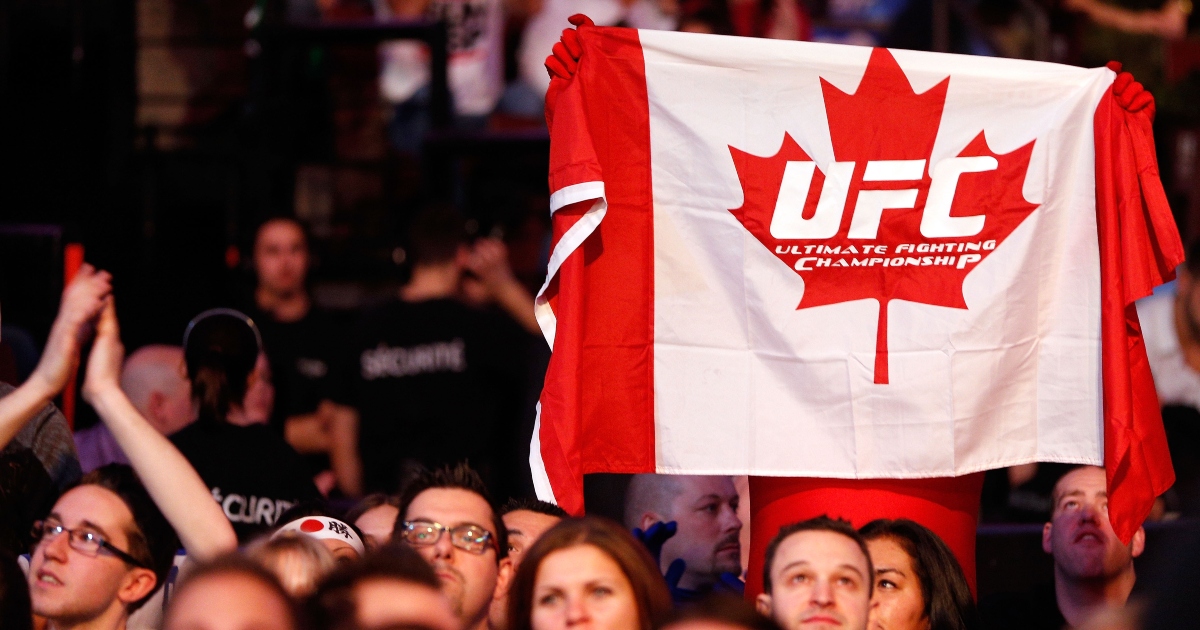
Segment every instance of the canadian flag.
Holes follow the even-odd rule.
[[[863,479],[948,477],[1035,461],[1106,465],[1113,525],[1126,541],[1174,479],[1133,301],[1171,277],[1184,255],[1158,176],[1148,113],[1130,114],[1113,103],[1111,70],[907,51],[584,26],[579,71],[558,94],[551,126],[550,192],[554,231],[548,279],[537,299],[537,317],[553,350],[530,452],[538,495],[581,513],[583,474],[592,472],[759,475]]]

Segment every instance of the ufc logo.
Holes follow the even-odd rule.
[[[814,215],[806,220],[802,215],[817,165],[811,161],[789,161],[786,165],[770,228],[771,236],[777,239],[827,239],[836,236],[840,227],[856,162],[833,162],[829,167]],[[931,238],[966,237],[975,235],[982,231],[986,217],[982,215],[951,217],[950,212],[959,178],[963,174],[995,170],[999,163],[993,156],[947,158],[940,161],[931,168],[931,181],[920,224],[921,235]],[[918,194],[916,187],[896,190],[859,190],[847,237],[851,239],[876,239],[883,210],[914,209]],[[922,180],[927,160],[880,160],[868,161],[862,178],[864,182],[914,182]]]

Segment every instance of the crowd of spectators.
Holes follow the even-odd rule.
[[[258,232],[260,285],[249,315],[229,307],[205,311],[186,326],[181,347],[152,346],[124,356],[111,277],[85,264],[67,287],[41,360],[29,378],[0,397],[0,433],[7,472],[0,598],[6,627],[211,629],[228,628],[427,628],[437,630],[547,630],[587,625],[617,630],[707,624],[766,630],[834,627],[911,629],[1139,627],[1138,611],[1151,620],[1155,593],[1140,591],[1133,563],[1147,547],[1143,529],[1124,546],[1109,524],[1104,469],[1086,466],[1072,468],[1054,482],[1041,547],[1053,560],[1053,587],[976,600],[955,556],[934,533],[910,519],[877,520],[856,530],[844,521],[823,517],[784,526],[766,548],[762,593],[743,601],[743,492],[733,477],[635,475],[624,494],[623,523],[597,516],[571,518],[557,506],[518,495],[498,504],[490,483],[503,407],[494,384],[519,371],[498,340],[533,336],[516,305],[529,303],[503,268],[503,245],[488,241],[467,244],[453,215],[434,208],[413,224],[417,271],[395,300],[364,316],[351,347],[359,374],[338,384],[342,362],[304,292],[304,232],[291,220],[269,220]],[[83,395],[103,423],[73,436],[51,401],[79,369]],[[384,377],[398,380],[378,390],[374,410],[346,392]],[[468,274],[491,307],[472,306],[460,293]],[[1188,314],[1190,269],[1175,303]],[[333,487],[317,488],[332,463]],[[293,271],[278,258],[296,257]]]
[[[1148,547],[1144,529],[1123,545],[1110,525],[1103,468],[1035,466],[1004,470],[997,511],[1042,523],[1042,549],[1053,561],[1053,586],[978,601],[954,554],[934,533],[910,519],[877,520],[858,528],[825,516],[784,526],[766,548],[762,591],[745,602],[745,481],[725,476],[633,475],[624,494],[622,519],[572,518],[556,506],[533,499],[523,482],[541,339],[528,289],[513,275],[502,239],[472,236],[462,218],[446,207],[429,206],[409,226],[411,277],[392,299],[362,311],[348,327],[315,304],[306,282],[312,262],[304,226],[290,217],[273,218],[257,228],[253,250],[256,287],[243,300],[199,313],[180,333],[180,345],[147,345],[125,356],[110,275],[85,264],[68,284],[40,360],[24,383],[0,386],[0,621],[3,627],[205,630],[228,628],[300,629],[549,630],[588,626],[598,630],[872,628],[897,630],[1176,627],[1192,617],[1174,589],[1151,592],[1138,581],[1134,562]],[[598,24],[791,39],[811,37],[810,6],[790,0],[526,0],[384,0],[370,6],[377,19],[433,17],[448,23],[455,126],[477,128],[496,111],[539,117],[549,83],[542,64],[570,14],[585,12]],[[1188,448],[1200,396],[1200,246],[1193,246],[1176,290],[1139,304],[1149,353],[1182,481],[1154,515],[1194,515],[1200,462]],[[418,43],[394,42],[382,47],[381,93],[393,106],[390,139],[400,151],[414,149],[429,123],[427,53]],[[1125,12],[1093,0],[1068,3],[1103,26],[1177,40],[1189,31],[1190,2]],[[52,402],[77,375],[100,424],[74,433]],[[515,77],[505,80],[505,32],[513,15],[521,18]],[[566,78],[576,52],[563,50],[555,77]],[[318,5],[336,15],[339,2]]]

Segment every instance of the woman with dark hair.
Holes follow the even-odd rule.
[[[860,528],[860,533],[867,542],[876,575],[868,627],[873,630],[969,630],[978,627],[976,608],[962,569],[947,545],[934,533],[916,522],[905,519],[878,519]]]
[[[616,523],[597,517],[586,517],[581,519],[567,519],[547,531],[527,552],[514,578],[509,597],[510,630],[561,630],[587,620],[595,630],[651,630],[660,626],[673,611],[670,594],[656,564],[642,545],[627,531]]]
[[[276,430],[266,425],[264,414],[248,414],[244,403],[247,394],[263,376],[256,370],[262,350],[261,337],[253,321],[241,312],[230,309],[212,309],[199,315],[188,324],[183,341],[186,368],[198,420],[171,436],[171,440],[190,462],[208,486],[243,543],[277,524],[278,518],[294,504],[320,496],[299,456]]]

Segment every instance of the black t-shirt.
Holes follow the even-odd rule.
[[[1043,584],[1025,593],[1006,593],[994,595],[979,601],[979,611],[982,630],[1061,630],[1066,627],[1066,622],[1058,608],[1053,584]]]
[[[508,318],[492,312],[474,309],[448,298],[418,302],[394,301],[367,312],[354,328],[351,349],[344,371],[348,378],[346,402],[358,408],[361,417],[359,439],[366,490],[395,492],[409,464],[435,466],[468,460],[495,488],[498,460],[503,458],[516,426],[528,356],[530,337]]]
[[[281,430],[284,421],[290,417],[314,412],[322,400],[339,398],[336,389],[342,382],[334,373],[341,332],[332,315],[312,307],[303,318],[293,322],[278,322],[267,313],[256,308],[247,312],[259,327],[270,365],[275,394],[272,424]]]
[[[198,472],[233,525],[240,541],[244,542],[276,524],[276,518],[296,503],[320,496],[297,454],[270,426],[259,424],[242,427],[222,422],[198,421],[172,435],[170,439]]]

